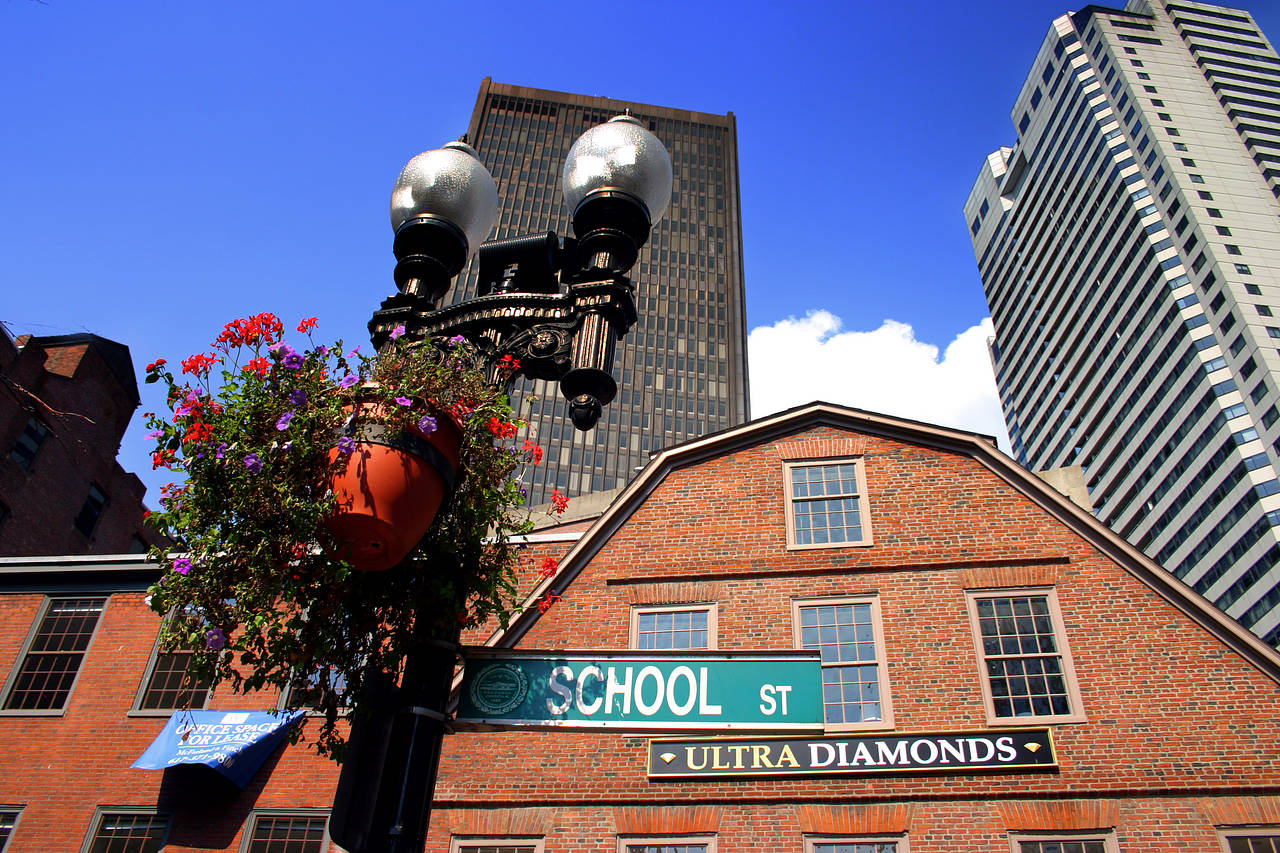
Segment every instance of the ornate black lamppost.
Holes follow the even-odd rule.
[[[672,188],[672,163],[663,143],[628,114],[587,130],[570,148],[561,182],[575,237],[562,237],[550,232],[483,243],[499,210],[496,184],[471,147],[460,141],[413,157],[398,177],[391,199],[397,293],[385,300],[368,325],[374,345],[380,349],[399,325],[410,339],[461,335],[475,345],[493,382],[499,382],[498,362],[507,354],[519,361],[518,376],[558,381],[574,424],[579,430],[591,430],[618,388],[611,372],[615,343],[637,321],[633,285],[626,275],[669,202]],[[457,650],[457,635],[447,640],[424,638],[421,647],[408,654],[399,686],[386,676],[371,678],[361,703],[370,710],[354,719],[330,823],[332,839],[353,853],[421,851],[425,839]],[[480,259],[477,297],[442,308],[439,303],[477,246]]]

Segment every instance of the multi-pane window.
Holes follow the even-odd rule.
[[[684,606],[671,607],[653,607],[637,608],[632,611],[633,623],[633,648],[641,650],[694,650],[715,648],[715,609],[713,605]]]
[[[451,844],[450,853],[541,853],[541,840],[530,840],[505,838],[497,839],[470,839],[454,838]]]
[[[10,452],[10,457],[25,471],[29,471],[37,452],[48,432],[48,428],[41,422],[34,418],[30,418]]]
[[[20,808],[5,807],[0,809],[0,853],[2,853],[7,847],[9,840],[12,836],[19,817],[21,812]]]
[[[138,701],[138,710],[174,710],[184,708],[203,708],[207,700],[210,685],[205,681],[197,681],[188,674],[192,653],[188,651],[164,652],[157,647],[153,653],[152,664],[144,687]]]
[[[28,645],[26,652],[11,681],[3,707],[8,710],[60,710],[68,697],[106,601],[103,597],[49,599]]]
[[[994,594],[984,593],[970,595],[969,604],[977,641],[980,663],[984,676],[983,686],[990,716],[999,720],[1027,720],[1076,718],[1080,715],[1070,660],[1052,590]]]
[[[91,536],[107,502],[107,497],[96,484],[91,484],[84,503],[74,523],[77,530],[86,537]]]
[[[253,821],[243,853],[322,853],[326,848],[326,829],[327,817],[323,815],[281,815],[259,814]]]
[[[1229,853],[1280,853],[1280,834],[1264,835],[1252,834],[1248,835],[1232,835],[1225,837],[1226,849]]]
[[[152,813],[99,811],[92,832],[83,849],[84,853],[159,853],[163,848],[169,822],[167,816]]]
[[[845,545],[868,545],[872,542],[861,459],[818,463],[789,464],[786,469],[788,543],[790,547],[827,547]]]
[[[1107,853],[1106,842],[1102,839],[1093,839],[1089,840],[1045,840],[1019,841],[1018,853]]]
[[[344,703],[346,680],[339,671],[330,666],[316,667],[308,672],[296,672],[294,682],[289,686],[284,702],[284,707],[291,709],[301,709],[315,712],[324,710],[326,696],[332,695],[335,703],[342,707]]]
[[[832,840],[828,841],[815,841],[807,848],[806,853],[897,853],[899,846],[898,842],[893,840]]]
[[[885,669],[878,600],[872,598],[794,603],[798,647],[820,651],[825,722],[830,727],[886,728],[892,725]]]
[[[655,837],[653,838],[641,838],[619,839],[619,853],[715,853],[714,839],[707,837],[689,837],[677,838],[669,837],[663,838]]]

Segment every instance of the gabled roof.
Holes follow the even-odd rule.
[[[834,427],[971,457],[1113,561],[1271,678],[1280,684],[1280,654],[1102,523],[999,450],[993,437],[822,402],[813,402],[665,449],[657,454],[629,486],[624,489],[561,561],[558,574],[539,583],[526,600],[523,612],[513,618],[506,629],[495,632],[485,641],[488,646],[512,647],[542,616],[535,604],[548,592],[562,594],[620,527],[652,495],[669,472],[751,446],[821,426]]]

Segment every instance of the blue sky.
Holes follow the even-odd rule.
[[[388,193],[403,162],[464,132],[481,78],[738,116],[754,414],[794,402],[794,393],[990,432],[1000,431],[981,345],[987,312],[960,208],[985,155],[1014,138],[1008,111],[1051,20],[1068,9],[1054,1],[869,3],[654,2],[629,4],[230,2],[196,3],[4,0],[0,9],[0,318],[14,335],[90,331],[129,345],[137,368],[158,356],[175,360],[205,347],[228,319],[268,309],[288,322],[317,315],[324,335],[364,343],[368,316],[393,289]],[[120,460],[155,489],[140,417],[135,417]],[[1280,34],[1280,9],[1270,3],[1250,6],[1264,30]],[[849,383],[859,373],[878,376],[875,388]],[[143,408],[162,405],[148,385]]]

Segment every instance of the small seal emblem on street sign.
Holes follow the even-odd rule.
[[[475,707],[483,714],[505,714],[518,707],[527,697],[529,690],[529,682],[527,676],[520,668],[509,663],[495,663],[487,666],[478,674],[471,686],[470,697]]]

